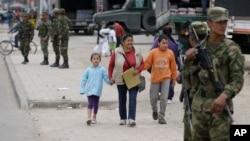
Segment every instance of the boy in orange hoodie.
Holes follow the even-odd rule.
[[[167,105],[168,93],[171,79],[173,82],[173,86],[175,85],[175,81],[177,72],[177,68],[175,58],[175,56],[172,50],[168,49],[168,39],[166,35],[160,35],[158,39],[158,48],[151,50],[147,57],[145,61],[145,65],[144,69],[146,70],[150,68],[151,66],[151,77],[150,96],[150,100],[153,112],[152,116],[153,116],[154,121],[158,119],[158,108],[157,104],[158,96],[159,92],[161,92],[160,99],[159,121],[159,124],[166,124],[165,115],[165,113]]]

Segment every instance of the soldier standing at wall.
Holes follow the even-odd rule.
[[[48,12],[43,12],[42,15],[41,22],[37,28],[39,31],[38,36],[40,37],[40,41],[41,47],[44,57],[43,63],[42,61],[40,64],[41,65],[47,65],[49,64],[48,59],[48,43],[50,32],[50,21],[48,19]]]
[[[29,15],[26,13],[25,12],[22,16],[23,20],[20,24],[19,28],[18,29],[18,37],[20,41],[20,50],[24,58],[24,62],[23,60],[22,64],[27,64],[29,62],[28,57],[29,52],[30,48],[30,43],[33,39],[34,35],[34,28],[32,24],[28,21]]]
[[[53,11],[53,16],[54,16],[51,26],[51,33],[50,31],[51,40],[53,48],[55,55],[55,62],[51,65],[49,66],[52,67],[59,67],[60,54],[59,45],[59,23],[60,25],[59,20],[59,10],[58,8],[54,8]]]
[[[64,60],[63,64],[58,68],[60,68],[64,69],[65,68],[69,68],[68,61],[68,49],[69,33],[69,26],[70,22],[68,18],[65,15],[65,10],[63,9],[59,9],[60,16],[59,19],[60,23],[59,28],[60,26],[59,34],[60,48],[59,46],[61,54]]]

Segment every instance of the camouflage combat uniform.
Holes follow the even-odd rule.
[[[212,113],[211,110],[212,104],[214,103],[215,99],[221,96],[221,92],[216,91],[207,70],[206,70],[201,67],[198,73],[198,79],[199,81],[198,88],[193,98],[192,103],[192,122],[194,131],[192,135],[193,141],[229,141],[229,137],[230,125],[232,122],[226,108],[220,113]],[[213,63],[215,77],[219,79],[224,85],[224,94],[228,97],[227,104],[231,112],[233,112],[233,105],[232,100],[239,92],[242,88],[244,79],[243,80],[244,70],[244,57],[242,54],[238,45],[232,41],[224,37],[221,42],[217,44],[209,42],[209,36],[204,39],[202,46],[207,48],[209,57]],[[211,22],[217,22],[224,21],[228,20],[228,12],[226,9],[219,7],[214,7],[208,10],[208,17]]]
[[[22,64],[25,64],[29,62],[28,57],[29,52],[30,48],[30,43],[33,39],[34,35],[34,28],[33,26],[28,20],[29,15],[26,13],[25,13],[22,15],[24,20],[20,23],[18,30],[18,36],[20,43],[20,50],[24,58],[24,62],[23,60]]]
[[[184,84],[185,84],[184,88],[187,92],[189,95],[189,102],[192,103],[192,99],[197,89],[199,83],[197,75],[197,72],[199,68],[197,65],[197,60],[185,60],[184,65],[182,70],[183,72],[184,80]],[[191,120],[188,114],[187,105],[185,97],[184,98],[184,115],[183,119],[184,127],[184,141],[192,141],[192,136],[191,129],[189,120]],[[200,41],[203,40],[207,33],[207,26],[205,23],[201,22],[192,22],[191,25],[194,29]]]
[[[44,58],[43,62],[39,63],[42,65],[47,65],[49,64],[48,59],[48,40],[49,40],[51,24],[49,20],[48,19],[43,17],[43,20],[42,18],[41,22],[38,27],[39,32],[38,35],[40,37],[40,41],[41,47],[44,57]],[[46,12],[41,13],[46,16],[49,14]]]
[[[69,26],[70,22],[68,18],[63,14],[65,14],[65,10],[63,9],[59,9],[59,12],[61,15],[59,19],[60,23],[59,37],[60,41],[60,51],[62,56],[64,60],[63,64],[58,68],[69,68],[68,61],[68,49],[69,33]]]
[[[51,30],[50,34],[52,42],[53,49],[55,54],[55,60],[54,64],[50,65],[52,67],[58,67],[59,65],[60,56],[59,43],[59,37],[60,23],[58,15],[59,13],[59,9],[55,8],[53,11],[54,17],[53,21],[51,25]]]

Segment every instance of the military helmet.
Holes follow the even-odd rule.
[[[207,26],[205,22],[195,21],[197,22],[192,22],[191,25],[194,29],[195,30],[197,35],[206,35],[207,33]]]
[[[48,15],[48,12],[47,11],[43,11],[42,14],[47,15]]]
[[[59,13],[59,9],[58,8],[54,8],[52,12],[55,14],[58,14]]]
[[[229,18],[229,14],[228,10],[222,7],[213,7],[209,9],[208,12],[208,17],[207,15],[208,20],[214,21],[215,22],[219,21],[228,20]]]
[[[22,17],[29,17],[29,14],[28,13],[24,13],[23,12]]]
[[[60,15],[61,14],[65,14],[65,9],[61,8],[59,10]]]

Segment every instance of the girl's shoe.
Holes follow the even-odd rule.
[[[126,125],[126,120],[121,120],[120,123],[120,125]]]
[[[91,124],[91,120],[87,120],[86,122],[88,126],[89,125]]]
[[[91,123],[94,124],[98,123],[97,122],[97,120],[96,119],[92,119]]]

